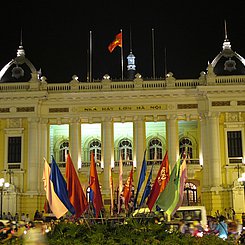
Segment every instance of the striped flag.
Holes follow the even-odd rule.
[[[75,214],[75,210],[69,199],[67,187],[67,184],[60,170],[55,161],[54,157],[52,155],[52,158],[50,179],[50,180],[53,184],[54,190],[57,195],[61,201],[66,207],[71,214]]]
[[[53,183],[50,180],[51,169],[46,159],[44,159],[44,163],[43,178],[44,189],[46,193],[46,198],[48,202],[48,204],[52,212],[58,219],[64,215],[68,212],[68,209],[66,207],[55,192],[54,189]]]

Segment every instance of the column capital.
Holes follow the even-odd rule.
[[[136,121],[145,121],[145,117],[142,115],[137,115],[135,116],[134,116],[133,120]]]
[[[207,119],[208,115],[208,113],[206,112],[201,112],[203,113],[199,113],[198,117],[200,121]]]
[[[72,117],[71,119],[70,117],[69,123],[80,123],[80,118],[78,117]]]
[[[34,117],[36,118],[28,118],[27,121],[28,119],[28,123],[36,123],[40,122],[40,118]]]
[[[41,118],[40,120],[41,124],[48,124],[49,123],[49,119],[47,118]]]
[[[218,118],[220,114],[219,112],[208,112],[207,117],[208,118]]]
[[[167,120],[176,120],[177,119],[177,115],[173,114],[168,115],[166,116]]]
[[[110,116],[105,116],[101,118],[102,122],[113,122],[113,118]]]

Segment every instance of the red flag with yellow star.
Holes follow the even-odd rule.
[[[109,44],[108,48],[109,52],[113,52],[113,51],[117,46],[122,47],[122,32],[118,33],[115,37],[114,41]]]

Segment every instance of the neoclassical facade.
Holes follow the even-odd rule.
[[[36,70],[33,64],[27,59],[22,44],[18,48],[17,57],[10,61],[0,72],[0,177],[11,183],[9,188],[1,187],[2,212],[20,213],[24,212],[33,215],[36,209],[43,210],[45,198],[42,177],[44,158],[50,161],[52,154],[64,175],[66,153],[70,153],[85,192],[87,192],[89,174],[90,152],[94,151],[105,207],[110,205],[110,175],[113,180],[113,192],[116,200],[118,181],[118,164],[121,155],[123,163],[123,182],[127,179],[132,163],[134,167],[134,184],[136,188],[145,149],[148,167],[147,176],[153,163],[154,165],[153,182],[166,151],[168,152],[171,169],[183,151],[187,156],[188,177],[185,188],[184,205],[206,205],[207,214],[214,214],[216,210],[223,210],[230,207],[234,208],[238,216],[245,211],[244,202],[244,182],[239,179],[245,169],[244,129],[245,117],[245,59],[233,51],[226,34],[221,51],[208,66],[206,71],[201,73],[198,79],[176,79],[170,71],[164,79],[146,80],[136,71],[133,77],[130,69],[130,79],[123,81],[113,81],[107,73],[101,81],[83,82],[75,75],[66,83],[51,83]]]

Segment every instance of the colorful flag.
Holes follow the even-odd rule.
[[[147,205],[151,211],[160,193],[163,191],[169,180],[169,167],[168,156],[168,152],[166,151],[164,158],[160,167],[157,175],[152,188],[149,196],[147,201]]]
[[[188,177],[187,174],[187,168],[186,159],[185,157],[181,165],[180,170],[180,180],[179,195],[179,199],[177,204],[171,215],[175,215],[174,214],[177,210],[182,204],[184,196],[184,191],[185,183]]]
[[[71,203],[75,209],[75,214],[78,219],[84,212],[85,212],[88,207],[88,203],[85,195],[81,185],[76,171],[73,164],[73,163],[69,153],[67,156],[66,163],[66,178],[67,182],[68,196]]]
[[[130,205],[128,205],[132,194],[132,190],[133,178],[133,172],[134,170],[132,165],[132,168],[126,182],[124,186],[124,190],[123,193],[124,199],[125,209],[128,210],[129,206]]]
[[[114,49],[118,46],[122,48],[122,32],[118,33],[115,37],[114,41],[111,42],[108,47],[109,52],[113,52]]]
[[[92,200],[95,211],[96,218],[98,218],[101,210],[103,207],[102,195],[101,194],[99,182],[98,176],[96,168],[96,164],[94,159],[94,155],[92,151],[91,153],[91,157],[90,172],[90,187],[93,193],[93,198]]]
[[[155,165],[152,165],[147,181],[144,191],[142,195],[142,196],[139,207],[141,207],[144,203],[146,199],[149,195],[151,191],[151,182],[153,170],[153,166]]]
[[[120,213],[121,207],[121,195],[123,187],[123,169],[122,156],[120,151],[119,167],[119,181],[118,196],[118,214]]]
[[[141,170],[138,183],[136,194],[134,201],[134,208],[136,208],[138,195],[139,195],[140,190],[145,179],[147,168],[147,164],[145,159],[146,151],[145,149],[143,161],[142,163]]]
[[[181,165],[181,159],[179,158],[174,167],[171,173],[169,182],[164,190],[159,196],[158,200],[156,201],[156,205],[160,207],[159,208],[163,209],[166,214],[171,215],[173,214],[173,212],[179,203],[180,197],[180,189]],[[184,174],[185,170],[183,169],[184,170],[183,174]]]
[[[57,165],[53,156],[52,157],[51,170],[50,179],[53,184],[55,193],[56,193],[59,198],[63,203],[71,214],[75,215],[75,210],[69,199],[68,194],[67,185],[65,180]]]
[[[111,204],[111,209],[110,212],[112,217],[113,215],[114,205],[113,190],[113,182],[112,169],[110,169],[110,190]]]
[[[44,189],[46,193],[46,198],[48,202],[50,208],[52,212],[58,219],[64,215],[68,210],[61,200],[59,198],[56,193],[55,193],[53,184],[50,180],[51,169],[49,165],[46,160],[45,158],[44,160],[44,166],[43,175]]]

